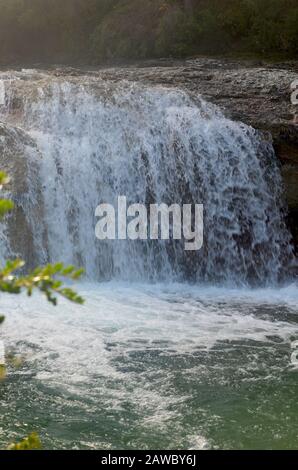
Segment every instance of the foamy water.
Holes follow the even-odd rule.
[[[296,401],[292,400],[296,389],[297,372],[290,366],[291,340],[298,337],[298,287],[293,285],[281,289],[241,290],[183,285],[158,285],[110,283],[97,285],[82,285],[77,287],[87,300],[85,306],[81,307],[61,301],[58,308],[51,307],[39,296],[28,298],[2,297],[0,306],[8,315],[3,331],[7,351],[12,350],[24,357],[24,365],[19,369],[10,371],[12,384],[17,382],[23,391],[21,413],[13,406],[4,408],[5,419],[11,432],[16,432],[15,423],[19,422],[17,432],[28,428],[38,430],[49,447],[82,448],[116,448],[162,446],[169,448],[280,446],[291,448],[297,428]],[[278,405],[273,421],[278,419],[278,431],[275,437],[270,435],[277,427],[263,415]],[[279,417],[282,411],[292,416],[291,427]],[[57,420],[60,424],[47,427],[42,418],[45,412],[50,422]],[[256,431],[244,422],[249,409]],[[257,430],[263,419],[268,420],[268,429]],[[20,392],[11,385],[12,400]],[[236,429],[241,433],[237,437],[233,435]],[[283,403],[285,394],[289,402]]]
[[[7,316],[1,333],[5,344],[8,369],[7,379],[0,384],[1,446],[26,436],[31,431],[38,432],[45,448],[73,449],[80,448],[103,449],[296,448],[298,436],[297,372],[291,363],[291,342],[298,339],[298,285],[291,282],[294,259],[290,233],[286,226],[281,173],[272,145],[259,132],[242,123],[229,121],[217,107],[181,90],[128,82],[103,81],[96,75],[58,76],[33,70],[0,73],[1,151],[14,179],[12,196],[18,208],[15,224],[1,230],[0,259],[19,254],[32,265],[60,260],[85,267],[90,283],[76,287],[87,300],[83,307],[62,300],[55,309],[38,294],[33,297],[0,295],[0,311]],[[127,197],[128,203],[204,204],[204,247],[200,252],[188,254],[180,241],[100,242],[95,238],[95,209],[99,203],[114,203],[120,195]],[[247,286],[270,286],[256,291]],[[214,284],[246,288],[210,287]]]
[[[5,86],[4,81],[0,79],[0,106],[6,105],[5,104]]]
[[[28,167],[23,176],[27,183],[26,194],[18,194],[18,204],[22,203],[23,215],[22,228],[25,238],[33,241],[30,256],[36,264],[60,260],[85,267],[89,280],[176,281],[191,281],[238,285],[271,285],[288,278],[293,256],[289,233],[286,227],[282,180],[278,164],[272,145],[256,130],[244,124],[227,119],[219,108],[207,102],[197,95],[190,95],[179,89],[143,85],[139,83],[105,81],[96,76],[58,77],[29,70],[21,72],[1,75],[5,81],[5,106],[1,108],[1,118],[5,123],[22,129],[17,138]],[[100,242],[95,238],[94,231],[96,223],[95,210],[99,203],[109,203],[116,206],[118,196],[126,196],[128,204],[141,203],[147,206],[153,203],[180,204],[204,204],[204,247],[193,255],[184,251],[184,241],[112,241]],[[23,246],[15,246],[18,240],[11,236],[11,248],[26,258],[28,254]]]

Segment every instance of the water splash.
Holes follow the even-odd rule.
[[[3,80],[0,80],[0,106],[6,105],[5,104],[5,85]]]

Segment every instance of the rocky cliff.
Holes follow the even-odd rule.
[[[169,86],[179,86],[192,92],[202,94],[204,98],[220,106],[227,116],[235,120],[239,120],[265,132],[268,139],[272,139],[277,154],[280,159],[285,186],[285,192],[289,209],[289,222],[295,241],[296,248],[298,251],[298,107],[294,107],[291,102],[291,85],[293,81],[298,79],[298,61],[288,62],[271,65],[262,62],[210,59],[192,59],[184,61],[165,60],[156,62],[146,62],[125,68],[114,67],[98,72],[101,77],[113,80],[125,79],[142,81]]]
[[[68,67],[54,67],[46,71],[46,75],[84,80],[87,76],[116,82],[121,80],[136,81],[150,84],[181,88],[195,94],[200,94],[207,100],[220,106],[226,115],[234,120],[238,120],[250,125],[264,132],[267,139],[272,141],[281,164],[281,168],[285,186],[285,193],[289,207],[288,222],[294,237],[296,248],[298,253],[298,120],[295,115],[298,111],[291,103],[291,83],[298,78],[298,62],[289,62],[272,65],[260,62],[199,58],[182,61],[168,59],[155,61],[149,61],[123,66],[111,66],[99,69],[76,69]],[[19,113],[20,104],[14,102],[10,104],[13,114]],[[2,134],[9,132],[2,127]],[[33,70],[28,76],[32,80]],[[43,72],[36,72],[38,78]],[[2,148],[3,155],[8,151]]]

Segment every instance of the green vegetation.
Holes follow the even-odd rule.
[[[5,267],[0,269],[0,291],[10,294],[20,294],[24,289],[31,297],[33,290],[38,290],[44,294],[49,302],[56,306],[57,302],[57,295],[64,297],[73,302],[80,304],[84,302],[83,298],[70,288],[64,287],[62,282],[59,278],[63,277],[73,280],[77,280],[82,274],[83,270],[77,270],[72,266],[66,267],[61,263],[38,268],[34,269],[31,273],[24,275],[19,275],[15,273],[24,266],[23,260],[15,260],[13,261],[7,261]],[[32,432],[28,437],[23,439],[20,443],[11,444],[7,450],[26,450],[41,449],[41,444],[38,435]],[[12,210],[14,206],[12,201],[5,199],[0,199],[0,220],[8,212]],[[10,180],[4,172],[0,172],[0,191]],[[6,366],[0,363],[0,380],[6,379]],[[0,314],[0,326],[6,318]]]
[[[37,434],[33,433],[28,436],[28,437],[23,439],[21,442],[12,444],[10,445],[9,446],[7,450],[22,450],[20,451],[29,450],[37,450],[41,449],[42,446],[39,438]]]
[[[146,58],[170,56],[179,57],[204,54],[221,54],[296,57],[298,50],[298,7],[297,0],[62,0],[0,0],[0,56],[3,63],[61,62],[68,63],[101,63],[109,60]]]

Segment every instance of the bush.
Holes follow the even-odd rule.
[[[292,11],[289,11],[285,19],[285,25],[283,34],[282,39],[284,45],[284,49],[295,54],[298,54],[298,7]]]
[[[8,0],[0,0],[0,52],[2,61],[28,61],[98,62],[109,59],[127,59],[148,58],[156,56],[183,56],[199,54],[215,54],[248,52],[260,55],[284,54],[296,58],[298,41],[297,0],[75,0]]]
[[[136,1],[123,2],[109,14],[102,21],[97,27],[92,37],[92,49],[96,61],[103,59],[120,58],[145,58],[154,55],[155,39],[155,32],[164,2],[161,0],[134,0]]]
[[[176,6],[172,6],[164,11],[159,23],[156,31],[155,50],[157,56],[164,56],[168,55],[179,56],[184,56],[195,52],[201,38],[203,30],[202,27],[195,16],[186,14],[182,9]]]

